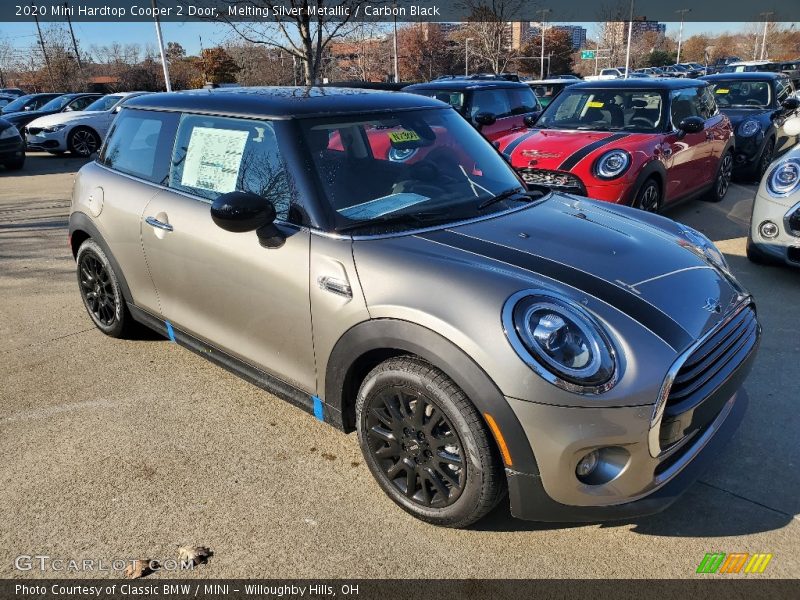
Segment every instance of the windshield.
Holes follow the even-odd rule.
[[[37,110],[44,111],[59,111],[73,99],[73,96],[65,95],[53,99],[48,102]]]
[[[6,105],[3,110],[9,112],[21,110],[30,102],[36,97],[33,95],[26,95],[20,97]]]
[[[451,105],[455,109],[460,112],[462,111],[464,100],[464,96],[463,92],[443,90],[421,89],[423,90],[411,90],[412,93],[436,99]]]
[[[86,111],[104,111],[109,110],[124,97],[120,95],[107,95],[95,101],[84,109]]]
[[[747,108],[762,109],[767,108],[772,104],[770,83],[765,81],[717,80],[712,85],[717,103],[720,108]]]
[[[372,115],[362,115],[356,118],[338,117],[301,120],[304,140],[312,158],[310,163],[315,171],[326,199],[335,213],[335,229],[340,230],[408,229],[451,222],[510,208],[531,200],[512,169],[488,142],[455,111],[444,109],[427,109]]]
[[[663,123],[663,105],[661,92],[656,91],[613,89],[581,89],[567,88],[554,99],[536,123],[538,128],[608,131],[622,130],[640,132],[655,132],[661,130]]]

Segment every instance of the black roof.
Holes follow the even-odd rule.
[[[349,88],[321,87],[239,87],[164,93],[156,93],[137,96],[125,102],[124,107],[211,113],[238,116],[285,119],[302,118],[332,114],[352,114],[424,108],[450,108],[447,104],[417,95],[401,93]]]
[[[631,89],[640,90],[644,89],[657,90],[670,90],[704,86],[705,82],[697,79],[677,78],[640,78],[602,80],[594,81],[583,81],[570,87],[570,90],[583,89]]]
[[[722,80],[739,80],[762,81],[784,79],[788,79],[787,75],[783,73],[756,71],[751,71],[749,72],[743,72],[721,73],[704,76],[699,78],[699,79],[711,82]]]
[[[488,89],[525,88],[529,86],[525,83],[498,79],[484,79],[454,78],[433,81],[425,83],[415,84],[403,88],[403,91],[439,90],[450,91],[461,91],[479,89]]]

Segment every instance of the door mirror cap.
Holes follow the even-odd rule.
[[[701,117],[696,116],[690,116],[681,120],[678,126],[679,131],[685,134],[702,132],[706,124]]]
[[[787,98],[782,102],[782,106],[784,110],[791,111],[797,110],[800,106],[800,100],[796,97],[792,96]]]
[[[273,204],[263,197],[249,192],[234,191],[220,195],[212,204],[210,211],[212,219],[216,225],[227,231],[238,233],[256,230],[266,225],[272,224],[276,217],[276,212]]]
[[[476,124],[480,126],[489,126],[494,124],[498,120],[495,114],[487,112],[482,112],[475,115],[474,119]]]
[[[540,113],[531,113],[533,114],[528,114],[524,117],[523,121],[526,127],[533,128],[535,124],[538,119]]]

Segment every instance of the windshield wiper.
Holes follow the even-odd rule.
[[[422,226],[428,225],[435,219],[432,217],[437,217],[445,214],[439,211],[435,213],[426,213],[424,215],[409,213],[392,213],[367,220],[360,221],[337,228],[337,232],[344,232],[371,226],[384,225],[407,224],[411,223]]]
[[[478,205],[477,210],[483,210],[496,203],[510,198],[516,195],[521,195],[525,193],[524,187],[515,187],[502,192],[484,201]],[[531,197],[525,196],[525,201],[530,201]]]

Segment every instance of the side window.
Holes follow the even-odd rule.
[[[123,109],[115,120],[113,128],[103,149],[99,162],[112,169],[160,184],[166,183],[169,157],[171,152],[177,118],[174,114],[130,109]]]
[[[701,116],[705,121],[716,115],[716,104],[709,87],[697,88],[697,105],[698,115]]]
[[[498,118],[508,117],[512,114],[508,96],[501,88],[496,90],[474,90],[472,98],[472,104],[469,117],[473,118],[480,113],[492,113]]]
[[[672,124],[675,128],[685,118],[693,116],[701,116],[699,111],[698,90],[692,87],[678,90],[671,93],[671,108],[670,106]]]
[[[93,102],[97,98],[89,96],[87,97],[78,98],[69,104],[65,111],[80,111]]]
[[[184,115],[181,117],[170,167],[169,186],[211,200],[222,194],[233,191],[246,191],[265,197],[274,203],[278,219],[287,221],[296,195],[286,166],[281,155],[272,123],[263,121],[194,115]]]
[[[790,96],[791,92],[789,86],[783,81],[776,81],[777,103],[780,104]]]
[[[529,86],[525,88],[509,89],[506,90],[508,96],[512,115],[526,114],[534,111],[538,109],[537,101],[533,91]]]

